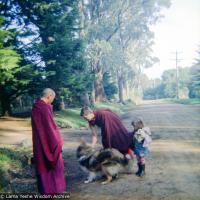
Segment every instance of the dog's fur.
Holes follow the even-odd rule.
[[[87,183],[91,182],[95,180],[100,176],[100,177],[105,176],[107,180],[101,183],[104,184],[111,182],[113,178],[117,178],[119,173],[133,173],[133,159],[128,159],[122,154],[117,150],[112,148],[107,149],[95,150],[94,150],[83,141],[80,142],[82,143],[78,146],[77,151],[77,156],[79,163],[81,167],[84,171],[89,172],[89,175],[85,183]]]

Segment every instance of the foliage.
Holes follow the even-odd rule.
[[[159,85],[153,88],[147,88],[144,92],[144,99],[149,99],[151,100],[156,99],[160,99],[164,98],[164,86],[163,84],[159,84]]]
[[[117,94],[118,90],[115,82],[112,81],[111,83],[111,76],[107,71],[105,74],[104,72],[103,80],[103,84],[105,92],[106,95],[108,100],[113,99],[115,94]]]
[[[160,11],[163,7],[170,7],[169,0],[134,1],[126,0],[107,0],[109,1],[95,0],[86,1],[78,0],[37,0],[33,1],[25,0],[8,0],[1,3],[0,8],[0,13],[5,16],[5,22],[3,28],[6,33],[7,37],[6,41],[10,41],[10,45],[4,46],[4,50],[0,52],[2,56],[2,62],[7,62],[6,59],[10,61],[10,69],[18,69],[7,75],[10,79],[15,80],[6,84],[9,88],[4,89],[4,98],[8,105],[1,105],[10,111],[10,105],[18,96],[22,99],[27,95],[35,99],[44,87],[52,87],[56,92],[56,98],[55,105],[58,109],[61,101],[71,105],[75,105],[80,104],[81,96],[88,96],[92,99],[106,100],[106,98],[112,98],[117,91],[116,87],[114,83],[118,85],[119,101],[124,103],[124,97],[123,90],[130,91],[134,91],[134,94],[141,94],[143,91],[136,91],[144,87],[141,72],[143,68],[151,67],[158,59],[152,56],[152,48],[154,35],[150,29],[151,25],[156,23],[161,18]],[[111,82],[103,75],[109,73]],[[5,33],[2,32],[1,37],[4,38]],[[8,47],[7,52],[10,56],[5,55]]]
[[[200,104],[200,99],[198,98],[193,98],[189,99],[177,99],[179,100],[175,99],[177,100],[173,99],[170,99],[170,101],[177,103],[183,104],[190,105]]]
[[[14,75],[16,72],[19,66],[20,59],[21,59],[19,54],[15,51],[13,45],[14,33],[10,32],[11,31],[4,30],[2,29],[4,21],[4,19],[1,15],[0,17],[0,28],[1,26],[0,35],[0,86],[5,85],[5,83],[15,78]]]
[[[87,43],[86,50],[88,56],[87,58],[93,72],[98,80],[97,86],[103,84],[103,80],[100,78],[99,73],[109,72],[113,78],[117,79],[120,102],[121,100],[123,103],[123,90],[126,86],[131,87],[137,87],[140,82],[137,77],[140,76],[142,68],[150,67],[159,60],[152,56],[152,48],[154,35],[150,30],[150,25],[155,24],[160,17],[159,13],[161,8],[170,6],[169,1],[159,1],[155,0],[149,1],[143,1],[135,0],[137,1],[124,0],[126,1],[117,0],[101,1],[91,0],[83,5],[83,10],[85,33],[84,32]],[[104,92],[98,88],[95,88],[95,97],[99,91]]]
[[[25,88],[27,87],[31,80],[30,76],[28,75],[33,73],[32,72],[31,65],[24,65],[23,62],[22,58],[18,51],[15,49],[14,45],[16,37],[15,33],[13,31],[5,30],[4,27],[5,21],[3,17],[0,17],[0,71],[0,101],[2,109],[2,114],[5,114],[7,112],[11,112],[10,105],[13,100],[14,99],[20,94],[24,92]]]
[[[188,85],[190,92],[190,97],[193,98],[200,98],[200,52],[199,50],[198,57],[199,55],[198,59],[197,59],[195,64],[191,67],[190,72],[191,76],[190,77],[190,81]]]
[[[55,118],[57,123],[60,127],[67,128],[77,128],[86,127],[87,125],[86,121],[83,120],[80,116],[80,110],[82,109],[78,108],[74,108],[72,109],[68,109],[56,112]]]
[[[25,83],[27,87],[24,87],[27,93],[32,96],[38,96],[42,89],[46,87],[51,87],[56,91],[57,95],[56,104],[61,100],[61,96],[65,98],[65,101],[74,101],[74,99],[77,103],[82,91],[86,88],[92,88],[88,86],[92,77],[85,71],[85,63],[83,57],[84,52],[83,41],[79,36],[80,32],[79,7],[79,0],[71,1],[67,0],[63,1],[62,0],[49,2],[48,0],[25,1],[17,0],[8,0],[1,5],[1,12],[6,18],[5,25],[7,29],[12,29],[14,24],[15,33],[16,33],[14,46],[26,61],[22,62],[31,64],[33,68],[32,72],[29,64],[26,68],[30,72],[25,74],[24,73],[23,63],[17,63],[19,64],[18,70],[21,70],[19,74],[20,78],[24,76],[29,79],[29,84]],[[13,62],[16,60],[7,58]],[[19,91],[23,90],[19,87]],[[5,60],[5,53],[3,57]]]
[[[175,98],[176,96],[176,91],[177,87],[176,78],[176,70],[174,69],[169,69],[171,70],[166,70],[163,72],[161,80],[153,80],[154,84],[150,84],[150,87],[145,89],[144,96],[145,99],[171,98]],[[190,68],[179,68],[179,98],[188,98],[188,85],[190,81]]]
[[[6,192],[3,190],[5,190],[9,182],[9,178],[8,171],[9,170],[12,168],[14,168],[16,170],[20,169],[22,167],[21,162],[20,163],[21,157],[20,152],[11,149],[5,148],[0,148],[0,192]]]
[[[118,114],[123,114],[127,111],[133,108],[134,106],[134,104],[132,102],[128,101],[126,101],[125,104],[121,104],[114,102],[103,102],[97,103],[94,105],[94,109],[101,108],[107,108]]]

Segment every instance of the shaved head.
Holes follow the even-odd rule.
[[[41,99],[45,101],[47,103],[52,103],[54,99],[56,94],[55,94],[54,90],[53,90],[50,88],[46,88],[42,91],[41,98]]]
[[[42,92],[41,97],[46,97],[50,95],[55,96],[55,93],[53,89],[49,88],[45,88]]]

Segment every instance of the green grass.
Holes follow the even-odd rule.
[[[122,106],[119,104],[117,104],[104,102],[103,103],[99,103],[95,104],[94,109],[101,108],[107,108],[113,111],[114,112],[119,113],[117,114],[121,114],[123,111],[122,110]]]
[[[86,127],[87,124],[85,120],[83,120],[80,116],[80,108],[75,108],[71,109],[72,108],[68,109],[62,111],[56,112],[56,116],[55,117],[57,124],[61,127],[71,128],[75,128]]]
[[[174,102],[175,103],[185,104],[189,105],[200,104],[200,99],[194,98],[196,99],[171,99],[170,101]]]
[[[8,170],[12,168],[14,168],[16,170],[21,168],[22,167],[21,158],[21,153],[19,151],[11,150],[13,149],[4,148],[0,148],[0,192],[5,192],[5,189],[9,182],[8,175]]]
[[[95,108],[108,108],[114,112],[116,112],[118,114],[122,114],[128,110],[132,108],[133,108],[134,104],[132,103],[126,103],[125,105],[117,103],[103,102],[104,103],[99,103],[95,104]]]
[[[2,169],[6,169],[11,165],[15,165],[16,167],[19,166],[20,168],[20,158],[21,160],[20,152],[12,149],[4,148],[0,148],[0,165]]]
[[[85,127],[88,125],[86,121],[80,117],[80,112],[81,108],[69,108],[62,111],[56,112],[55,117],[57,124],[61,127],[78,129],[77,128]],[[108,108],[117,113],[118,114],[122,114],[126,111],[133,107],[133,105],[132,103],[128,103],[125,105],[114,103],[104,102],[106,103],[99,103],[95,104],[94,109],[101,108]]]

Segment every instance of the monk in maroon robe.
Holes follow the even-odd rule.
[[[82,108],[81,113],[80,115],[89,122],[89,125],[92,131],[92,147],[94,147],[97,142],[97,135],[96,131],[95,126],[96,125],[101,128],[102,144],[104,148],[114,148],[118,150],[122,153],[124,154],[128,153],[129,148],[132,142],[132,134],[129,133],[122,123],[121,119],[114,113],[111,110],[107,109],[97,109],[96,111],[92,111],[89,107],[86,107]]]
[[[33,146],[34,162],[36,169],[38,188],[39,193],[44,194],[55,194],[59,193],[64,192],[66,188],[66,184],[64,174],[64,165],[61,152],[62,152],[63,139],[62,139],[58,128],[54,121],[53,116],[53,112],[51,103],[52,103],[55,97],[55,93],[52,89],[48,88],[43,91],[41,99],[36,100],[33,106],[32,113],[32,134]]]

